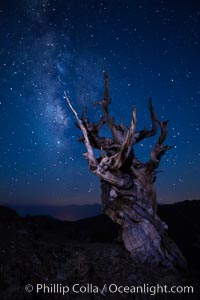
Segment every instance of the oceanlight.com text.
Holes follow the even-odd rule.
[[[71,286],[58,283],[52,284],[39,283],[35,285],[29,284],[25,285],[25,290],[28,294],[34,292],[38,294],[57,294],[64,295],[69,293],[72,294],[100,294],[104,295],[109,294],[147,294],[153,296],[157,294],[194,294],[194,286],[184,286],[178,285],[180,286],[172,285],[174,286],[156,284],[152,285],[145,283],[141,285],[118,285],[114,283],[109,284],[105,284],[102,286],[98,286],[91,283],[85,284],[85,285],[77,283]]]

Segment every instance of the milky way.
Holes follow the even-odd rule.
[[[93,107],[92,103],[103,98],[103,71],[106,66],[110,75],[110,92],[112,99],[111,114],[115,115],[117,121],[122,117],[125,124],[129,124],[133,105],[137,106],[138,129],[151,125],[147,107],[148,98],[152,97],[157,115],[162,119],[170,119],[168,144],[175,146],[162,160],[157,184],[159,202],[166,203],[200,197],[199,179],[200,175],[200,94],[199,73],[200,63],[199,59],[200,47],[200,5],[195,1],[152,1],[93,1],[63,0],[27,1],[6,1],[0,6],[1,38],[0,65],[1,73],[0,108],[1,117],[0,122],[1,160],[0,165],[1,187],[1,199],[3,203],[35,203],[50,204],[89,203],[100,202],[99,180],[89,172],[87,162],[82,155],[85,150],[83,145],[76,141],[80,133],[74,124],[75,120],[68,108],[63,95],[65,90],[79,113],[87,106],[90,117],[95,121],[101,114],[98,106]],[[148,159],[149,151],[156,139],[139,144],[136,150],[138,157],[144,160]],[[101,134],[107,134],[105,129]]]

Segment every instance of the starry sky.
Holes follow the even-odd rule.
[[[158,117],[162,120],[170,119],[167,143],[175,146],[163,158],[159,168],[160,172],[157,179],[158,201],[164,203],[200,198],[200,81],[199,77],[200,63],[200,2],[195,0],[137,0],[109,0],[105,1],[91,0],[11,0],[2,0],[0,6],[0,67],[1,73],[0,88],[0,202],[7,204],[42,204],[55,205],[100,203],[99,180],[88,169],[88,164],[82,154],[85,150],[84,145],[77,142],[80,132],[74,125],[75,120],[63,96],[65,89],[79,115],[87,105],[90,120],[96,121],[101,114],[100,107],[92,106],[93,102],[103,98],[103,71],[106,66],[110,76],[110,93],[112,100],[110,111],[118,120],[122,117],[124,124],[130,124],[132,105],[137,107],[138,131],[151,123],[147,107],[148,98],[151,97]],[[148,159],[150,149],[157,138],[153,138],[144,141],[135,148],[137,156],[144,161]],[[107,134],[106,130],[101,134]]]

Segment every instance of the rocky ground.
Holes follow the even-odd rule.
[[[200,275],[200,263],[199,259],[200,237],[199,214],[200,202],[196,201],[177,205],[161,207],[160,214],[164,220],[168,221],[170,234],[180,247],[189,262],[187,270],[168,271],[162,268],[151,269],[146,266],[135,264],[123,246],[117,241],[118,227],[103,215],[75,222],[62,222],[46,216],[21,218],[12,210],[5,207],[0,207],[0,300],[44,299],[168,299],[200,299],[200,287],[199,283]],[[153,285],[157,284],[170,286],[175,285],[193,285],[196,294],[177,294],[173,296],[168,294],[158,294],[154,296],[147,294],[112,294],[104,290],[103,294],[88,293],[80,294],[72,293],[71,288],[76,282],[84,286],[90,283],[101,288],[106,284],[114,283],[119,286],[128,286],[148,284]],[[37,282],[51,286],[51,284],[66,285],[70,287],[70,291],[64,296],[59,293],[53,294],[36,293],[36,291],[29,293],[25,291],[26,284],[32,284],[35,290]]]

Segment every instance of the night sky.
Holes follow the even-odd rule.
[[[166,153],[161,162],[157,181],[158,201],[164,203],[200,198],[200,73],[200,3],[196,0],[153,1],[113,0],[102,1],[88,0],[11,0],[2,0],[0,6],[0,87],[0,157],[0,203],[11,204],[53,204],[58,205],[96,203],[100,203],[99,180],[88,169],[88,164],[82,154],[85,150],[84,145],[77,142],[80,132],[74,125],[75,120],[63,96],[65,89],[79,115],[87,105],[90,119],[96,121],[101,114],[100,107],[91,105],[94,101],[101,100],[103,95],[103,71],[106,66],[110,76],[110,94],[113,101],[109,111],[119,120],[121,116],[125,124],[130,124],[132,105],[137,107],[138,131],[151,124],[147,105],[150,96],[159,119],[170,119],[167,144],[174,145],[173,149]],[[136,153],[140,159],[147,160],[150,148],[157,138],[151,138],[136,146]],[[108,134],[105,129],[101,134]]]

